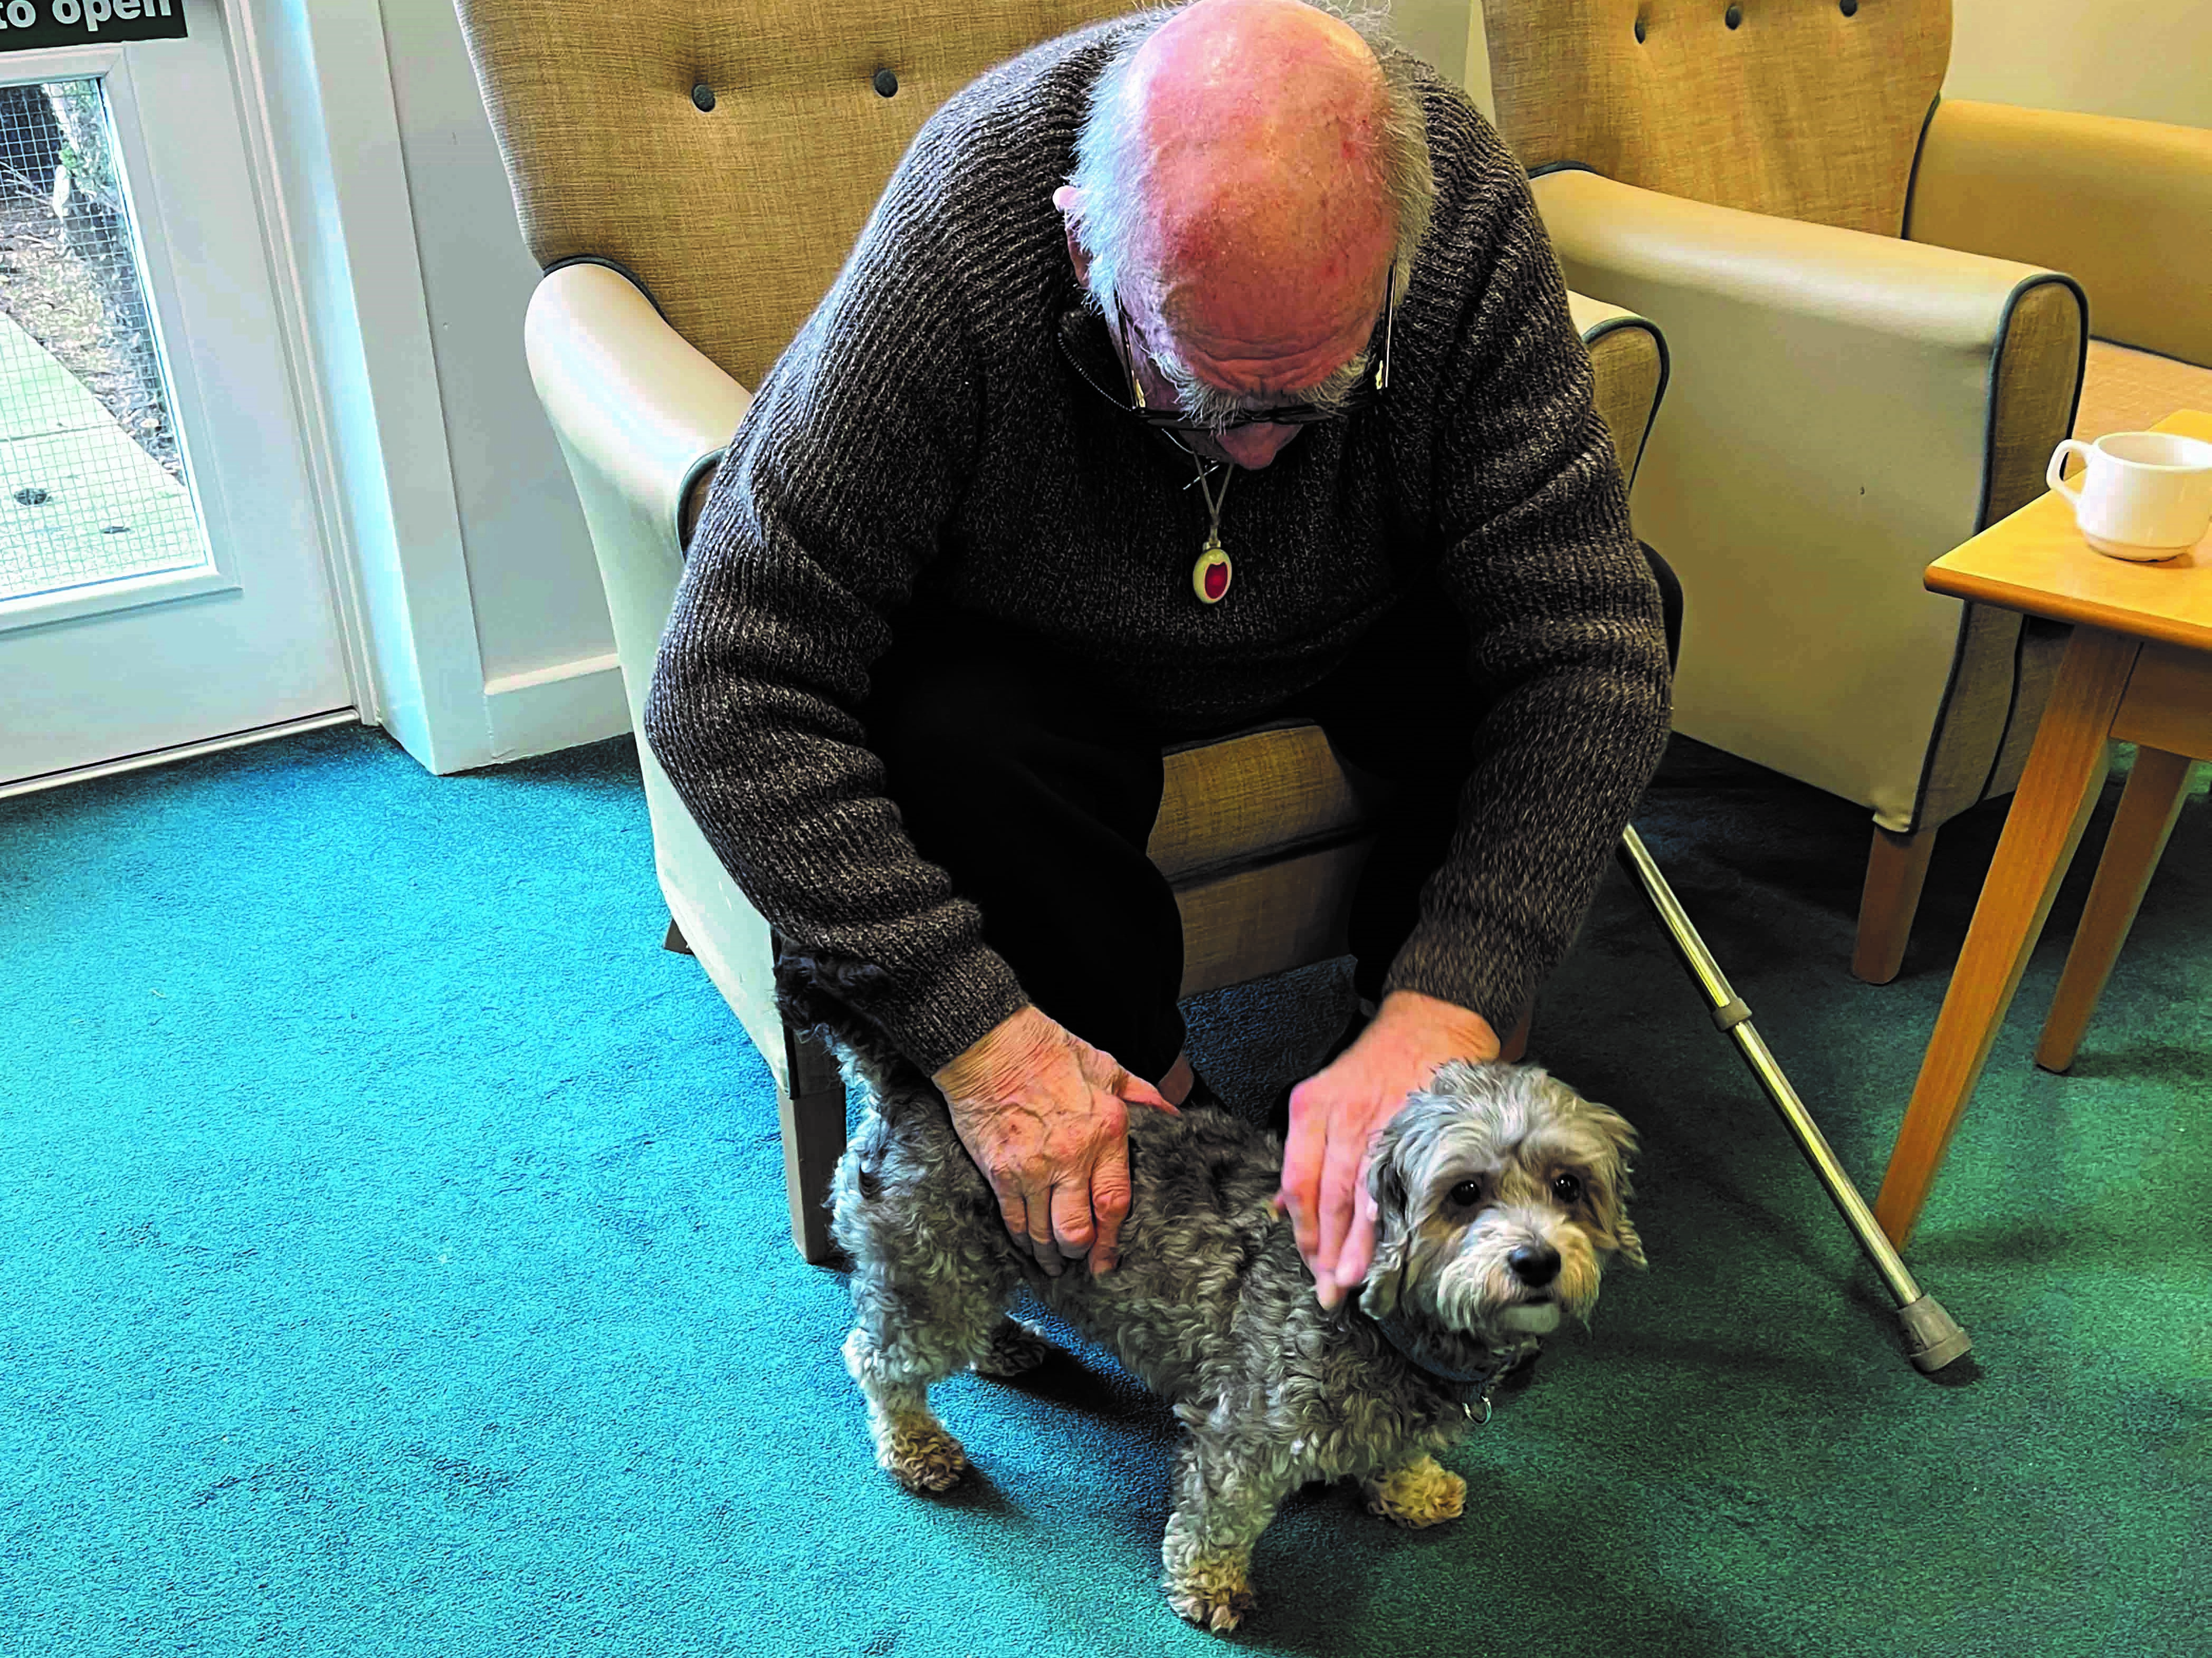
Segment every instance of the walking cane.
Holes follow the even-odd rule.
[[[1896,1302],[1908,1356],[1923,1374],[1938,1371],[1967,1353],[1972,1345],[1966,1333],[1940,1304],[1917,1285],[1753,1025],[1750,1010],[1735,993],[1632,826],[1624,829],[1618,853],[1706,999],[1717,1029],[1732,1036],[1755,1077],[1775,1106],[1802,1153]]]

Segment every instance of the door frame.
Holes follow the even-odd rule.
[[[223,0],[249,156],[254,167],[315,495],[324,523],[349,667],[362,722],[381,725],[426,768],[443,774],[503,759],[493,748],[483,671],[380,0]]]

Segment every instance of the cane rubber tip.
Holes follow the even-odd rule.
[[[1908,1355],[1915,1366],[1923,1373],[1935,1373],[1963,1357],[1971,1350],[1971,1340],[1964,1330],[1931,1296],[1925,1296],[1899,1309],[1899,1316],[1905,1332]]]

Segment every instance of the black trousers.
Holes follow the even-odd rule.
[[[1044,641],[963,615],[916,612],[902,619],[891,647],[877,665],[862,719],[912,841],[981,911],[985,940],[1007,962],[1041,1010],[1148,1081],[1161,1078],[1182,1048],[1185,1030],[1176,1002],[1183,970],[1182,921],[1168,883],[1145,854],[1164,789],[1163,732],[1076,671]],[[1403,598],[1325,680],[1268,714],[1314,720],[1349,762],[1392,786],[1377,842],[1357,889],[1349,926],[1358,993],[1376,999],[1391,961],[1417,920],[1420,889],[1448,853],[1483,708],[1468,676],[1466,627],[1439,590],[1427,587]],[[1680,591],[1669,570],[1650,554],[1666,600],[1670,641],[1679,627]]]

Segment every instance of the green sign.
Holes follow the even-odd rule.
[[[110,42],[123,42],[185,37],[184,0],[0,0],[0,52]]]

